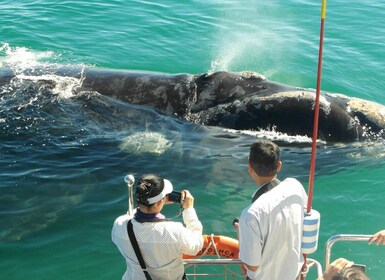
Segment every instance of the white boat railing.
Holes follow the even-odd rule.
[[[241,269],[242,262],[238,259],[225,259],[219,258],[217,259],[186,259],[184,260],[186,275],[189,280],[191,279],[195,280],[196,279],[245,279],[245,275]],[[207,266],[210,266],[210,270],[207,269]]]
[[[366,242],[370,239],[371,235],[367,235],[347,234],[338,234],[340,235],[331,236],[333,237],[329,238],[325,246],[325,253],[324,258],[325,262],[324,264],[326,269],[330,264],[331,250],[333,246],[336,242],[346,241],[351,242]]]
[[[241,268],[242,262],[238,259],[229,259],[219,258],[217,259],[214,258],[210,259],[185,259],[184,262],[186,273],[189,279],[222,279],[246,279]],[[329,267],[331,256],[331,251],[334,244],[338,242],[366,242],[370,239],[371,235],[345,234],[341,234],[330,237],[325,245],[324,268]],[[313,266],[316,270],[317,277],[321,277],[323,272],[321,264],[317,261],[307,257],[307,266],[309,271]],[[203,266],[207,266],[214,267],[222,267],[222,270],[218,269],[212,269],[207,272],[201,271]]]
[[[191,279],[195,280],[204,278],[205,279],[245,279],[245,275],[242,271],[241,267],[242,263],[239,259],[185,259],[184,262],[185,266],[186,274],[189,280]],[[317,261],[308,257],[307,264],[308,270],[314,267],[316,270],[317,277],[321,277],[323,272],[321,264]],[[221,270],[218,269],[210,271],[205,270],[201,271],[203,266],[207,266],[208,264],[211,268],[215,267],[219,268],[222,266]]]

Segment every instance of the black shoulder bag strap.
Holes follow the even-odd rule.
[[[136,255],[142,269],[145,275],[147,280],[153,280],[146,269],[146,266],[143,258],[138,245],[133,229],[132,221],[130,219],[127,224],[127,229],[130,240]]]
[[[252,203],[258,199],[261,195],[269,191],[278,185],[281,181],[276,178],[271,181],[260,187],[254,195],[252,199]]]

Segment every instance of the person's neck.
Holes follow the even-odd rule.
[[[259,177],[257,178],[256,183],[258,187],[259,188],[264,185],[270,182],[276,178],[276,175],[272,176],[264,177]]]
[[[143,212],[141,208],[138,208],[137,212],[135,214],[135,219],[140,220],[150,220],[148,221],[155,220],[162,220],[166,217],[159,212],[151,212],[153,211],[147,212]]]

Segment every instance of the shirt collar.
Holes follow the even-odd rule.
[[[163,214],[159,213],[146,213],[142,212],[138,207],[137,210],[134,216],[134,218],[138,221],[156,221],[165,219],[165,217]]]

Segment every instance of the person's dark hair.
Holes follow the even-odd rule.
[[[249,161],[253,169],[257,175],[265,177],[270,176],[274,176],[277,172],[278,164],[280,160],[280,150],[278,146],[274,143],[270,141],[266,140],[261,140],[253,143],[250,148]]]
[[[164,182],[163,178],[155,174],[146,174],[141,177],[138,181],[137,186],[135,192],[136,200],[138,204],[142,204],[148,207],[150,207],[154,205],[154,203],[150,205],[147,201],[148,198],[154,197],[162,192],[162,191],[164,187]]]
[[[370,280],[370,278],[361,270],[355,267],[346,267],[339,271],[337,275],[332,278],[332,280]]]

